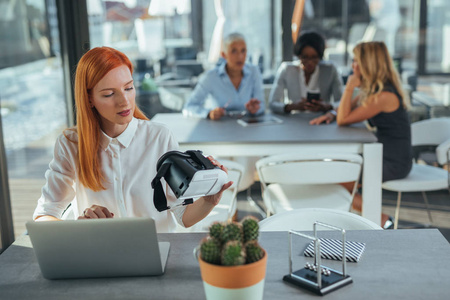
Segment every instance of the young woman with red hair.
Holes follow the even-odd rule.
[[[145,216],[154,218],[159,232],[173,231],[176,226],[175,220],[183,226],[190,227],[205,217],[220,200],[223,191],[233,183],[229,182],[215,195],[202,197],[190,205],[176,208],[170,211],[158,212],[153,205],[153,191],[150,184],[156,173],[156,164],[160,156],[169,151],[178,149],[178,145],[171,133],[164,125],[149,121],[135,103],[135,92],[132,75],[133,67],[129,59],[121,52],[109,47],[99,47],[90,50],[80,59],[75,76],[75,95],[77,118],[77,126],[66,130],[57,139],[53,158],[46,173],[46,182],[33,217],[37,221],[59,220],[67,206],[72,202],[75,217],[79,219],[90,219],[120,217],[141,217]],[[169,202],[177,200],[169,187],[165,184],[164,189]],[[217,165],[216,160],[210,159]]]

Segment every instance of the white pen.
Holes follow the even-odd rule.
[[[223,105],[223,109],[225,109],[229,106],[232,101],[232,99],[230,99]]]

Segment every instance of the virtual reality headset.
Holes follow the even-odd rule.
[[[154,204],[156,209],[160,212],[174,207],[193,203],[193,199],[203,196],[212,195],[218,193],[227,180],[227,173],[216,166],[198,150],[189,150],[185,152],[170,151],[161,156],[157,163],[157,174],[151,183],[154,193]],[[176,196],[182,202],[171,207],[167,205],[167,199],[163,190],[160,178],[164,178]]]

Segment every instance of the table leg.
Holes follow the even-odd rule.
[[[381,224],[382,194],[381,184],[382,176],[382,144],[379,143],[363,144],[363,166],[362,189],[362,196],[363,200],[362,209],[362,216],[374,222],[379,225]]]

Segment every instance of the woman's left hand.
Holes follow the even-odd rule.
[[[328,124],[332,122],[336,119],[335,115],[329,112],[328,112],[323,115],[313,119],[308,123],[311,125],[318,125],[324,123]]]
[[[213,195],[203,197],[205,201],[215,206],[219,203],[222,196],[223,191],[224,191],[230,187],[233,183],[234,182],[230,181],[224,184],[219,192]],[[211,156],[208,156],[208,159],[216,166],[221,167],[219,168],[228,174],[228,171],[226,167],[222,165],[216,160]]]
[[[245,104],[245,108],[249,111],[250,114],[256,114],[260,108],[260,100],[256,99],[257,98],[252,98]]]

